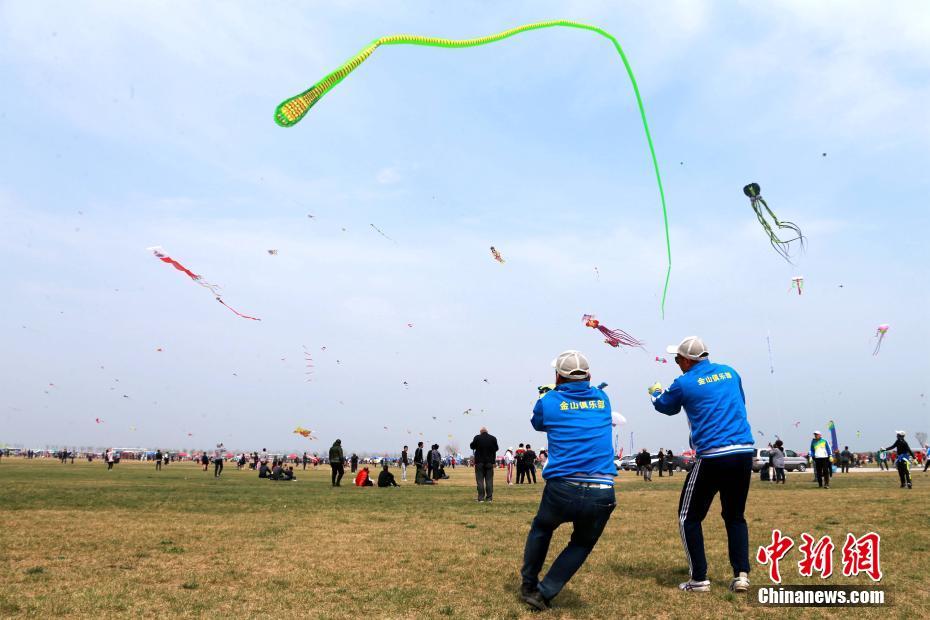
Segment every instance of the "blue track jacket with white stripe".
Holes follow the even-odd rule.
[[[745,407],[745,397],[739,375],[731,367],[702,360],[675,380],[667,390],[653,400],[654,408],[661,413],[674,416],[684,408],[688,419],[690,431],[690,444],[699,458],[708,458],[737,453],[753,453],[754,442]]]
[[[607,395],[601,390],[590,385],[590,381],[573,381],[561,384],[538,399],[534,408],[531,423],[537,431],[546,432],[548,436],[548,461],[541,475],[547,480],[561,478],[573,481],[612,484],[617,471],[613,455],[611,406]]]

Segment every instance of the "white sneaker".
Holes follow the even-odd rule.
[[[696,581],[692,579],[686,582],[679,584],[679,589],[683,591],[698,592],[705,592],[710,591],[710,580]]]
[[[729,587],[730,591],[740,593],[747,592],[750,586],[750,583],[748,578],[748,574],[744,572],[740,572],[738,576],[733,579]]]

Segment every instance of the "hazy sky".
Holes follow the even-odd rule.
[[[930,431],[927,229],[930,224],[930,5],[924,2],[531,2],[320,2],[302,9],[292,3],[115,2],[0,2],[0,268],[4,387],[0,401],[0,444],[209,448],[325,450],[337,436],[349,451],[394,451],[419,439],[464,448],[482,423],[505,445],[546,443],[528,424],[537,385],[552,382],[551,359],[564,348],[582,349],[628,424],[619,431],[623,446],[680,449],[687,445],[686,419],[655,414],[644,388],[656,380],[670,383],[678,368],[653,361],[665,346],[693,333],[704,337],[715,360],[733,365],[743,376],[752,428],[804,451],[811,432],[835,418],[841,443],[865,450],[892,442],[895,430]],[[381,48],[293,129],[278,128],[271,117],[277,102],[302,91],[379,36],[405,32],[459,39],[557,17],[600,25],[620,39],[638,77],[665,182],[674,262],[665,320],[658,311],[666,260],[658,193],[630,83],[610,43],[589,32],[550,29],[467,51],[397,46]],[[778,217],[796,222],[809,238],[808,251],[792,267],[772,250],[740,188],[755,180]],[[202,288],[145,251],[155,244],[222,289],[226,303],[263,321],[237,319]],[[611,349],[579,319],[586,312],[647,342],[648,351]],[[875,327],[891,324],[880,355],[872,356]],[[298,424],[315,430],[315,443],[291,434]],[[311,382],[305,382],[304,346],[315,361]],[[806,277],[803,296],[788,290],[795,275]],[[505,266],[490,259],[491,244],[504,254]]]

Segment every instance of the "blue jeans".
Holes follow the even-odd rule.
[[[537,514],[533,521],[527,538],[521,575],[524,588],[531,590],[535,588],[548,600],[555,597],[585,561],[602,533],[616,505],[614,488],[605,489],[577,486],[560,479],[551,479],[546,483]],[[544,579],[540,582],[538,577],[548,552],[552,534],[560,525],[569,522],[573,523],[573,531],[569,543],[552,564]]]

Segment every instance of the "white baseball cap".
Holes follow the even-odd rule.
[[[812,434],[817,435],[822,435],[822,433],[818,430],[816,430],[812,432],[814,433]]]
[[[580,379],[589,376],[590,372],[590,367],[587,359],[581,352],[574,350],[568,350],[559,354],[557,358],[552,361],[552,367],[555,368],[559,376],[569,379]]]
[[[670,354],[674,354],[690,360],[696,361],[707,357],[709,353],[706,348],[702,339],[696,336],[690,336],[682,340],[679,345],[670,345],[666,348],[666,352]]]

